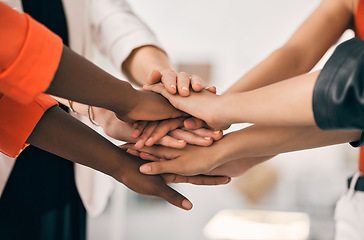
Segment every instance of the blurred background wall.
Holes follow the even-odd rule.
[[[118,184],[106,210],[101,216],[89,219],[88,236],[90,240],[108,239],[117,240],[147,240],[151,239],[166,240],[208,240],[207,236],[203,234],[203,228],[218,211],[225,209],[241,210],[248,209],[291,211],[306,212],[310,217],[310,239],[333,239],[333,213],[336,200],[345,189],[346,178],[356,169],[357,151],[346,144],[324,148],[283,154],[257,168],[226,186],[210,187],[193,186],[181,184],[173,186],[191,200],[194,204],[194,208],[188,212],[180,210],[158,199],[144,197],[131,192],[122,185]],[[221,93],[251,68],[286,41],[294,31],[319,3],[319,0],[130,0],[133,9],[150,27],[157,35],[174,63],[181,70],[189,70],[190,74],[200,74]],[[99,64],[112,73],[116,72],[109,63],[100,56],[97,56]],[[229,129],[240,129],[242,124]],[[345,37],[352,37],[350,31]],[[325,62],[326,56],[317,68]]]

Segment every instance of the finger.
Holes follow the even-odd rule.
[[[122,148],[129,148],[142,152],[148,153],[152,155],[160,158],[169,159],[173,159],[179,156],[181,152],[179,149],[170,148],[162,146],[156,145],[151,147],[145,146],[140,149],[136,149],[134,144],[126,144],[121,147]]]
[[[185,140],[176,138],[166,135],[157,142],[160,145],[167,147],[181,149],[185,147],[187,143],[186,142]]]
[[[231,178],[224,176],[208,176],[204,175],[190,176],[184,176],[172,174],[163,174],[163,178],[164,178],[167,184],[172,183],[188,183],[196,185],[220,185],[229,183],[231,180]]]
[[[152,133],[157,126],[158,124],[159,123],[155,121],[153,122],[149,122],[147,126],[145,128],[143,132],[136,143],[135,144],[135,148],[138,149],[142,148],[145,144],[145,143]]]
[[[190,82],[191,79],[187,73],[183,72],[179,73],[178,72],[177,79],[177,84],[178,92],[180,96],[185,96],[183,97],[189,96],[189,92]]]
[[[186,129],[193,130],[203,128],[208,128],[208,126],[203,120],[192,117],[193,118],[189,118],[185,120],[184,121],[184,126]]]
[[[202,90],[203,88],[203,81],[200,77],[196,75],[192,75],[191,78],[191,83],[192,89],[196,92],[198,92]]]
[[[206,88],[206,90],[212,93],[216,94],[217,92],[217,90],[215,86],[211,86],[211,87]]]
[[[140,157],[140,152],[136,150],[128,148],[126,151],[128,153],[135,156]]]
[[[182,127],[183,125],[184,118],[175,118],[177,119],[172,119],[163,121],[158,124],[158,125],[151,134],[150,136],[145,143],[146,146],[151,146],[156,143],[162,138],[169,132],[172,130],[174,130],[179,127]]]
[[[202,137],[191,132],[182,130],[181,129],[177,129],[177,130],[172,131],[168,134],[174,138],[183,139],[186,143],[195,145],[204,146],[209,146],[213,143],[213,139],[209,136]]]
[[[162,75],[161,80],[164,85],[164,86],[169,93],[172,94],[178,93],[177,92],[177,87],[176,89],[177,83],[177,75],[174,71],[170,69],[171,70],[169,70],[162,72]]]
[[[157,70],[153,70],[151,74],[147,77],[147,84],[151,85],[156,83],[160,81],[161,81],[162,76],[161,72]]]
[[[186,173],[185,166],[182,165],[184,164],[180,162],[175,160],[171,160],[167,161],[157,162],[148,163],[141,165],[139,169],[141,173],[152,175],[167,173],[173,173],[183,175],[196,175],[194,174],[189,174],[189,172]]]
[[[150,85],[143,85],[143,90],[152,91],[160,94],[167,98],[167,99],[172,96],[166,89],[164,85],[160,83],[156,83],[158,84]]]
[[[147,126],[148,122],[149,121],[139,121],[133,124],[134,130],[131,135],[132,138],[138,138],[143,131],[146,126]]]
[[[199,128],[201,129],[192,130],[188,130],[191,132],[199,136],[204,137],[210,137],[215,141],[220,140],[223,136],[223,131],[217,130],[216,131],[209,129],[203,128]]]
[[[140,153],[139,157],[144,160],[153,161],[160,161],[160,158],[158,158],[150,154],[144,152],[140,152]]]
[[[162,189],[161,188],[157,194],[160,195],[158,196],[164,199],[173,205],[174,205],[183,209],[188,210],[192,209],[193,206],[191,202],[185,197],[167,185],[164,185]]]

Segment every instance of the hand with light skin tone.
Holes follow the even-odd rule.
[[[161,82],[170,94],[178,94],[182,96],[188,96],[190,92],[190,87],[193,91],[198,92],[202,90],[204,86],[202,79],[196,75],[189,76],[187,73],[183,72],[177,73],[171,63],[166,53],[161,49],[154,46],[149,46],[147,45],[133,50],[131,54],[123,64],[121,68],[127,77],[133,82],[140,85],[148,84],[149,85]]]
[[[149,196],[158,196],[165,199],[172,204],[183,209],[188,210],[192,208],[191,202],[166,184],[181,182],[202,185],[216,185],[229,183],[230,179],[225,177],[200,176],[192,177],[177,176],[173,174],[150,176],[139,173],[139,167],[147,162],[139,158],[131,156],[121,149],[114,145],[97,133],[82,123],[63,111],[58,107],[53,107],[44,114],[27,140],[27,142],[37,147],[77,163],[87,166],[111,176],[132,190],[138,193]]]
[[[171,149],[160,146],[144,147],[138,150],[139,151],[152,155],[160,159],[165,159],[169,161],[152,162],[145,164],[139,168],[141,172],[147,174],[172,173],[188,176],[192,176],[198,174],[206,174],[220,166],[233,160],[259,157],[263,157],[263,161],[268,156],[273,156],[282,153],[325,146],[354,141],[359,140],[362,132],[358,130],[348,131],[323,131],[314,126],[304,126],[278,127],[253,125],[238,131],[227,134],[220,140],[208,147],[201,147],[188,145],[183,149]],[[255,159],[247,161],[239,161],[242,165],[243,172],[255,163]],[[128,148],[132,150],[136,150],[133,145],[125,145],[124,148]],[[256,163],[260,163],[262,159],[256,159]],[[233,164],[232,166],[237,167]]]
[[[312,108],[312,96],[314,85],[317,79],[319,72],[315,72],[309,74],[303,75],[248,92],[225,94],[220,96],[212,94],[207,91],[202,91],[198,93],[191,93],[189,97],[183,98],[177,95],[169,94],[161,84],[157,84],[150,86],[144,86],[144,90],[150,90],[160,94],[167,98],[173,106],[195,117],[203,120],[211,127],[219,130],[224,129],[234,123],[251,123],[269,125],[279,125],[283,126],[296,125],[315,125]]]
[[[221,139],[223,134],[222,131],[214,131],[206,128],[200,127],[193,129],[188,129],[184,128],[184,122],[186,118],[176,118],[167,120],[152,122],[143,122],[139,123],[134,133],[133,131],[132,137],[139,137],[139,139],[134,146],[139,149],[145,145],[150,146],[156,144],[163,139],[169,136],[174,139],[179,139],[180,147],[176,148],[182,148],[189,144],[204,146],[209,146],[215,141]],[[144,128],[141,130],[138,128],[140,127]]]

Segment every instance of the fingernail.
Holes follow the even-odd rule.
[[[169,86],[174,89],[176,89],[176,86],[172,84]]]
[[[184,86],[183,88],[182,86],[182,90],[187,91],[188,91],[188,88]]]
[[[204,137],[204,139],[209,140],[212,138],[210,137]]]
[[[142,165],[140,168],[140,172],[145,173],[150,173],[151,171],[151,166],[149,165]]]
[[[182,205],[184,208],[185,209],[190,210],[192,207],[192,203],[187,200],[183,200]]]
[[[129,148],[125,151],[128,153],[130,153],[130,148]]]
[[[203,85],[199,82],[196,82],[193,84],[201,86]]]
[[[215,131],[212,133],[216,134],[220,134],[220,131]]]
[[[186,142],[183,140],[178,140],[178,142],[182,143]]]

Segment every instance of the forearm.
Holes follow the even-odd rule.
[[[314,126],[296,127],[283,127],[261,126],[254,125],[238,131],[230,133],[223,137],[223,139],[217,142],[213,146],[218,162],[222,163],[240,158],[254,157],[271,156],[282,153],[320,147],[343,143],[351,142],[359,140],[362,132],[357,130],[353,131],[323,131]]]
[[[127,76],[130,80],[134,81],[138,84],[143,85],[147,84],[147,79],[153,70],[158,70],[162,72],[167,69],[173,69],[173,67],[169,60],[168,56],[165,52],[158,48],[153,46],[143,46],[132,51],[132,52],[125,62],[122,65],[122,70]]]
[[[72,161],[85,165],[117,178],[123,169],[121,163],[125,154],[117,147],[85,125],[64,112],[57,107],[53,107],[45,113],[28,139],[27,142],[37,147]]]
[[[296,56],[293,49],[289,49],[288,47],[284,47],[279,49],[274,52],[267,58],[260,63],[243,76],[227,90],[224,94],[230,93],[234,93],[250,91],[265,86],[276,83],[295,76],[308,72],[314,65],[307,64],[303,64],[298,60],[299,56]]]
[[[315,72],[316,73],[306,74],[287,80],[248,92],[227,94],[223,95],[221,99],[224,103],[219,106],[223,106],[219,112],[221,116],[225,116],[227,123],[249,123],[269,125],[315,125],[312,107],[312,96],[315,83],[319,73]]]
[[[115,111],[115,110],[128,112],[137,104],[137,91],[133,89],[129,83],[117,79],[99,68],[84,58],[78,55],[66,47],[64,47],[61,60],[58,69],[50,86],[47,90],[47,93],[75,101],[105,108]]]
[[[92,106],[90,110],[91,111],[90,116],[94,122],[101,126],[105,133],[109,136],[113,138],[121,141],[130,142],[136,142],[136,139],[131,137],[134,130],[134,128],[128,123],[116,118],[115,113],[111,111],[106,109]],[[84,104],[71,101],[72,108],[76,113],[88,118],[89,116],[88,110],[89,106]],[[66,106],[71,107],[70,102],[66,99],[61,98],[57,97],[52,97]]]

